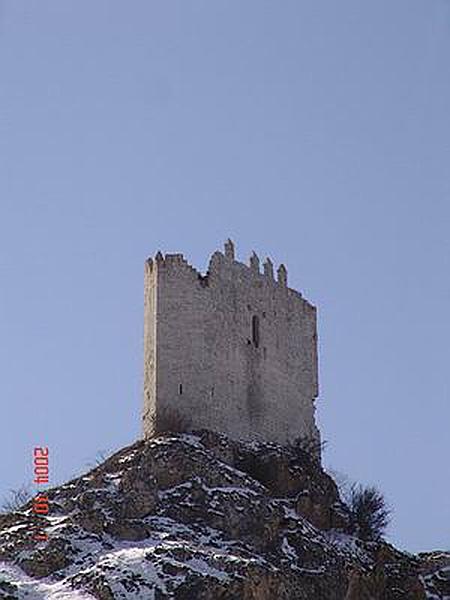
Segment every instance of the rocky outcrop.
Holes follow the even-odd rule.
[[[444,598],[445,587],[434,579],[430,561],[402,553],[384,542],[366,543],[351,536],[347,509],[340,499],[336,484],[308,454],[270,444],[240,443],[209,431],[201,431],[191,435],[163,436],[125,448],[85,475],[49,492],[50,515],[39,519],[33,516],[29,504],[18,512],[0,517],[0,598],[19,598],[27,591],[51,598],[63,592],[74,598],[95,598],[102,600],[141,598],[189,600],[355,600],[425,599],[427,585],[433,585],[436,599]],[[45,525],[48,542],[34,543],[31,532],[39,525]]]
[[[420,568],[421,578],[429,594],[429,598],[450,600],[450,552],[444,552],[434,551],[436,552],[423,553],[419,554]]]

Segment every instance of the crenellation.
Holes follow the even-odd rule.
[[[267,257],[261,274],[257,255],[253,252],[249,265],[236,261],[233,241],[227,240],[223,253],[216,250],[211,256],[206,274],[202,274],[189,264],[182,254],[160,254],[146,262],[144,340],[144,434],[149,437],[153,430],[153,415],[169,408],[187,417],[194,428],[204,427],[224,432],[234,438],[257,439],[286,443],[301,435],[312,435],[317,441],[320,437],[314,419],[314,400],[318,393],[317,360],[316,311],[298,292],[287,287],[287,274],[285,266],[280,264],[275,281],[272,261]]]
[[[147,258],[147,259],[145,262],[145,270],[151,272],[153,271],[154,263],[153,259],[151,258]]]
[[[278,282],[281,286],[286,287],[287,287],[287,272],[286,268],[283,263],[278,268],[277,272],[278,278]]]
[[[235,260],[235,249],[234,244],[230,238],[228,238],[228,239],[224,246],[225,253],[225,257],[229,259],[230,260]]]
[[[203,277],[200,272],[195,269],[186,259],[182,253],[166,253],[164,257],[159,251],[155,258],[155,262],[158,266],[159,269],[163,269],[169,276],[173,277],[182,276],[183,273],[189,275],[193,281],[201,277]]]
[[[269,257],[267,257],[263,265],[264,273],[264,274],[270,281],[274,280],[274,275],[273,264]]]
[[[249,262],[251,270],[256,274],[260,274],[260,261],[258,256],[254,250],[250,258]]]

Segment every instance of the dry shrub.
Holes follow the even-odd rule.
[[[32,494],[28,485],[25,484],[20,487],[16,489],[11,489],[7,497],[2,501],[1,506],[1,512],[5,512],[5,513],[17,511],[19,509],[24,505],[32,498]]]
[[[289,444],[289,448],[294,452],[299,459],[309,461],[320,464],[322,453],[328,442],[314,439],[313,437],[307,436],[299,436]]]
[[[381,539],[390,521],[391,516],[391,512],[382,493],[375,487],[371,486],[367,487],[360,485],[352,485],[350,492],[349,505],[352,527],[354,534],[361,539],[367,541],[376,541]]]

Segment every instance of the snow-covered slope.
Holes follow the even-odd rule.
[[[429,598],[445,599],[445,586],[435,584],[436,572],[445,578],[445,564],[427,571],[430,560],[403,554],[384,542],[365,543],[349,535],[348,518],[334,482],[315,462],[304,455],[270,444],[243,444],[203,430],[194,435],[163,436],[150,441],[141,441],[119,452],[89,473],[50,492],[50,515],[46,518],[33,516],[30,504],[17,512],[0,516],[0,599],[98,599],[259,600],[299,600],[304,599],[345,600],[372,598],[417,600],[426,598],[424,583],[429,587]],[[37,543],[32,540],[33,527],[44,525],[49,541]]]

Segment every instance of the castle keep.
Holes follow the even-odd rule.
[[[217,251],[211,257],[207,273],[203,275],[187,263],[182,254],[158,254],[145,262],[144,371],[144,400],[143,423],[145,436],[151,436],[160,416],[178,414],[192,429],[205,428],[225,433],[235,439],[257,439],[285,444],[301,436],[310,437],[319,442],[319,432],[316,426],[314,401],[318,394],[316,310],[300,293],[288,287],[286,268],[281,264],[275,278],[272,262],[267,258],[261,271],[258,257],[253,253],[249,266],[236,260],[233,243],[228,239],[223,253]]]

